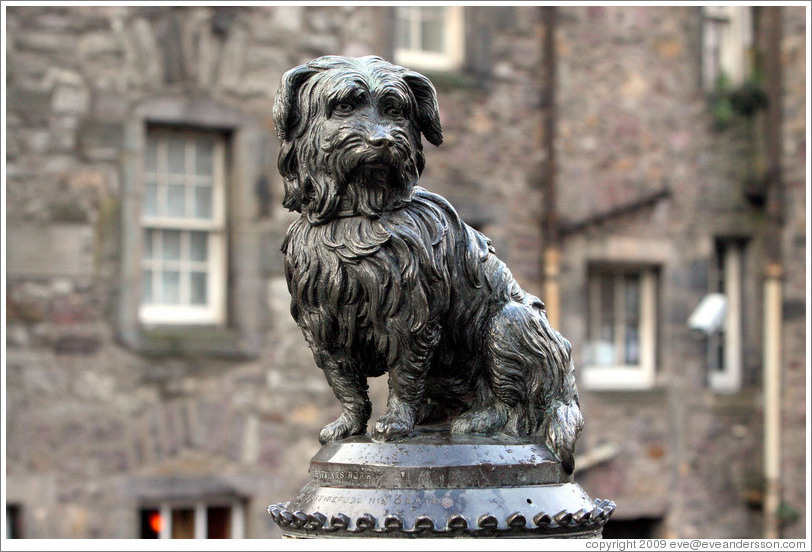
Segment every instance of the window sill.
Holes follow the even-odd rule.
[[[483,90],[485,87],[485,79],[465,70],[461,68],[453,72],[427,74],[427,76],[433,83],[438,91],[452,91],[456,89],[475,90]]]
[[[637,408],[653,408],[658,409],[667,403],[669,391],[668,388],[662,385],[657,385],[653,387],[642,389],[598,389],[586,388],[580,391],[584,394],[588,393],[592,401],[609,405],[620,405],[633,406]]]
[[[584,367],[581,382],[584,388],[593,391],[646,391],[654,388],[655,382],[649,371],[642,368],[620,367]]]
[[[713,373],[709,374],[708,383],[710,389],[716,394],[725,395],[737,394],[741,389],[740,377],[739,374],[727,372],[722,372],[720,373]]]
[[[150,357],[214,357],[234,360],[256,358],[259,353],[257,348],[245,343],[240,332],[236,329],[212,326],[151,326],[142,328],[136,348],[140,354]]]
[[[757,408],[762,399],[762,390],[759,386],[742,388],[735,392],[723,393],[714,392],[712,396],[713,407],[716,412],[728,414],[743,414],[747,415],[752,414],[753,410]]]

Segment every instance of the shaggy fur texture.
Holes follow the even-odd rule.
[[[278,166],[285,180],[284,206],[303,214],[289,229],[282,248],[286,256],[286,277],[292,297],[291,311],[342,406],[342,415],[319,433],[325,443],[365,432],[371,411],[366,378],[389,373],[388,408],[372,429],[373,439],[392,440],[410,435],[415,424],[451,420],[451,431],[539,436],[545,440],[569,473],[573,470],[573,447],[584,422],[579,409],[569,343],[549,325],[541,300],[523,291],[483,235],[465,224],[445,199],[416,186],[425,163],[420,135],[436,146],[442,142],[435,90],[426,77],[376,57],[354,58],[326,56],[290,70],[283,77],[274,108],[274,120],[282,142]]]

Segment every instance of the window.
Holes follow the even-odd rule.
[[[132,350],[151,355],[184,355],[252,358],[260,353],[265,334],[265,274],[283,277],[282,262],[264,263],[267,226],[257,224],[261,205],[256,196],[258,186],[276,173],[265,166],[275,140],[254,113],[205,98],[205,94],[191,98],[184,95],[156,96],[135,106],[125,119],[120,164],[121,182],[119,276],[116,319],[117,339]]]
[[[225,221],[225,137],[215,133],[182,131],[159,128],[148,130],[144,164],[141,221],[143,232],[142,281],[142,300],[139,312],[141,322],[147,324],[223,324],[225,311],[225,264],[226,248]]]
[[[463,27],[462,6],[398,6],[396,10],[396,27],[395,58],[396,63],[406,66],[427,70],[453,70],[461,65],[463,54]]]
[[[752,9],[746,6],[718,5],[716,6],[703,6],[703,79],[705,90],[711,92],[722,86],[734,87],[742,84],[748,76],[751,50],[753,42],[752,21]]]
[[[718,240],[716,244],[716,262],[711,277],[711,291],[725,296],[725,308],[724,321],[719,330],[708,335],[708,350],[709,384],[712,389],[722,392],[734,392],[740,388],[742,367],[742,275],[744,244],[739,240]]]
[[[622,389],[648,388],[653,385],[656,353],[656,272],[651,268],[599,267],[590,270],[588,284],[588,337],[586,349],[586,365],[584,369],[584,384],[589,388]]]
[[[22,534],[21,509],[19,505],[13,504],[8,504],[6,507],[6,538],[13,539],[22,538]]]
[[[610,519],[606,524],[603,529],[602,535],[604,539],[629,539],[652,538],[661,538],[662,532],[662,518],[658,517],[642,517],[644,518],[620,519]]]
[[[245,528],[244,507],[241,501],[178,503],[164,503],[154,507],[143,508],[140,512],[140,537],[144,539],[205,539],[244,538]]]

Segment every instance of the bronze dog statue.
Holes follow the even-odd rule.
[[[445,199],[416,186],[425,163],[420,134],[436,146],[443,142],[435,90],[427,77],[376,57],[350,58],[327,55],[285,72],[274,104],[273,117],[281,142],[278,167],[285,180],[284,206],[302,214],[289,228],[282,249],[286,256],[286,278],[292,297],[291,311],[344,410],[339,418],[321,430],[321,443],[364,433],[371,413],[367,379],[389,372],[388,410],[375,422],[372,439],[389,441],[409,436],[417,423],[431,423],[451,419],[451,432],[536,435],[547,443],[569,474],[573,469],[573,449],[584,422],[579,407],[569,342],[549,325],[542,301],[522,290],[485,236],[465,224]]]

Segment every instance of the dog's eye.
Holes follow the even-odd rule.
[[[385,108],[384,113],[391,118],[395,118],[399,119],[405,117],[405,111],[401,108],[394,106],[389,106]]]
[[[340,115],[346,115],[352,112],[354,108],[353,104],[346,102],[340,102],[333,107],[333,113]]]

